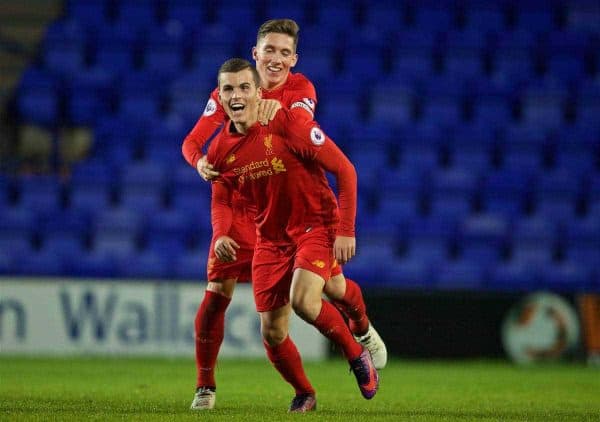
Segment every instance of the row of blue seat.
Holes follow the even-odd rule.
[[[151,26],[161,21],[173,19],[191,26],[201,22],[235,22],[256,25],[270,17],[290,16],[302,23],[313,23],[327,26],[333,29],[366,23],[379,25],[387,28],[405,24],[412,24],[431,29],[463,26],[490,29],[502,29],[513,25],[539,29],[546,29],[564,25],[583,28],[599,29],[600,8],[593,1],[559,2],[527,2],[507,1],[485,2],[422,2],[412,1],[398,2],[386,0],[372,1],[332,1],[325,3],[308,0],[298,0],[292,5],[282,5],[278,2],[270,0],[251,3],[238,0],[230,0],[204,3],[185,0],[146,1],[128,0],[116,2],[101,0],[93,0],[88,2],[70,1],[67,7],[67,12],[89,24],[101,25],[109,21],[123,22],[139,26]]]
[[[410,255],[405,258],[396,257],[383,247],[364,248],[344,271],[365,286],[384,285],[397,288],[430,289],[477,289],[525,291],[539,289],[547,289],[563,291],[597,291],[600,287],[600,276],[595,265],[586,264],[578,260],[539,262],[537,266],[527,259],[502,261],[490,267],[468,258],[427,260],[418,255]],[[33,273],[50,276],[105,277],[197,279],[203,276],[203,264],[207,249],[199,248],[186,251],[180,255],[171,257],[151,249],[138,253],[116,255],[103,251],[82,252],[74,256],[70,249],[51,249],[28,253],[19,257],[10,257],[0,254],[0,274],[27,275]]]

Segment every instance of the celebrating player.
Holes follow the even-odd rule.
[[[224,317],[237,281],[246,281],[250,279],[250,269],[255,240],[254,215],[253,209],[234,192],[233,222],[230,234],[237,242],[236,260],[232,262],[223,262],[214,255],[214,237],[210,248],[207,269],[208,283],[204,298],[198,310],[195,321],[196,345],[197,388],[191,409],[209,409],[214,406],[216,385],[214,371],[218,353],[224,336]],[[259,103],[259,120],[264,123],[273,115],[278,102],[289,109],[297,118],[312,120],[316,104],[316,92],[311,82],[301,74],[289,72],[297,62],[298,25],[293,21],[288,19],[266,21],[258,30],[257,43],[252,52],[261,78],[263,98],[279,101],[263,101]],[[334,263],[331,281],[326,284],[325,292],[339,310],[348,318],[351,330],[360,342],[368,348],[378,369],[384,367],[388,358],[385,344],[369,322],[360,287],[354,281],[344,278],[341,266]],[[202,153],[202,148],[214,132],[228,118],[218,101],[218,89],[214,89],[203,114],[184,141],[182,148],[186,160],[207,180],[217,175]]]
[[[354,221],[356,212],[356,173],[349,160],[313,121],[295,118],[292,112],[282,108],[267,126],[258,125],[258,107],[260,96],[260,78],[256,69],[244,59],[229,59],[219,70],[219,100],[230,119],[211,144],[207,157],[221,174],[213,183],[212,217],[215,255],[223,262],[235,261],[237,244],[231,233],[233,192],[238,192],[256,211],[257,236],[252,265],[253,293],[261,321],[261,331],[268,357],[284,379],[294,387],[296,393],[289,411],[304,412],[316,409],[316,394],[304,373],[298,353],[288,334],[289,317],[292,308],[300,317],[317,328],[326,337],[340,347],[354,374],[363,397],[370,399],[376,394],[380,382],[369,351],[356,341],[338,310],[321,297],[335,259],[345,263],[355,255]],[[339,190],[339,207],[325,176],[325,170],[336,177]]]

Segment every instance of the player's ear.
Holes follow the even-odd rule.
[[[257,51],[257,49],[255,45],[252,49],[252,58],[256,61],[258,60]]]
[[[290,65],[290,68],[293,68],[297,63],[298,59],[298,55],[296,52],[292,57]]]

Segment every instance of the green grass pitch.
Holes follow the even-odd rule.
[[[486,361],[449,362],[392,360],[381,373],[380,391],[372,401],[363,400],[346,365],[340,360],[305,364],[306,370],[317,391],[318,411],[305,415],[290,415],[285,412],[294,392],[265,360],[240,361],[225,360],[218,365],[218,382],[217,409],[209,412],[193,412],[188,409],[193,396],[195,368],[192,360],[121,358],[40,358],[0,357],[0,420],[59,420],[208,420],[278,421],[301,418],[320,420],[393,421],[549,421],[600,421],[600,370],[577,365],[549,365],[521,368],[504,362]]]

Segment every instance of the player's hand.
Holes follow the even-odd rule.
[[[237,259],[236,255],[237,251],[240,247],[233,239],[228,236],[220,236],[215,242],[214,248],[216,257],[223,262],[231,262]]]
[[[275,116],[278,110],[282,108],[281,102],[273,99],[260,99],[258,105],[258,120],[261,125],[267,125]]]
[[[207,162],[206,154],[198,160],[197,165],[197,170],[200,176],[206,181],[211,180],[219,175],[219,172],[215,171],[213,165]]]
[[[356,250],[356,237],[336,236],[334,244],[334,255],[337,261],[341,264],[346,264],[351,258],[355,256]]]

